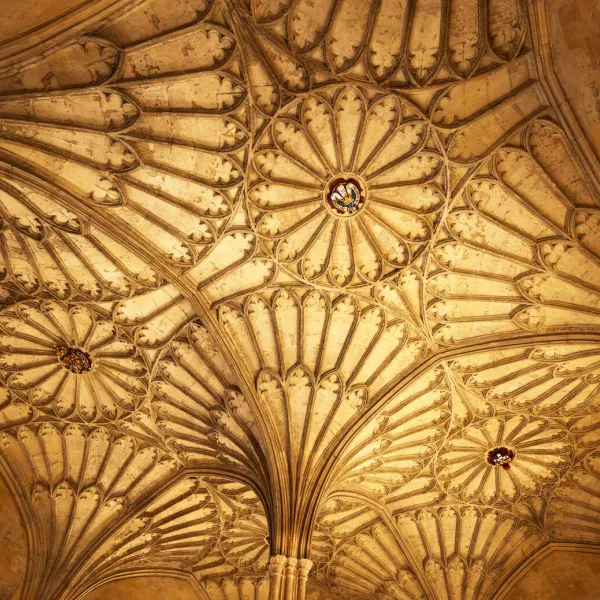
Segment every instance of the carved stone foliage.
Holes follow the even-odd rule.
[[[547,541],[599,544],[598,389],[600,374],[600,200],[576,139],[565,134],[563,109],[550,92],[528,2],[516,0],[138,0],[118,3],[33,52],[31,39],[16,43],[17,62],[0,64],[0,464],[18,495],[33,545],[22,600],[75,600],[103,583],[126,576],[165,572],[192,580],[200,596],[224,600],[323,600],[490,600],[509,575]]]

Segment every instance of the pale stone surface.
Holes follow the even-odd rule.
[[[546,31],[538,2],[505,0],[99,0],[72,13],[49,40],[40,33],[17,36],[10,66],[0,53],[0,459],[26,511],[31,555],[17,548],[18,565],[28,565],[21,600],[76,600],[93,588],[99,597],[169,591],[173,583],[152,578],[166,572],[180,575],[203,600],[488,600],[537,552],[556,542],[600,546],[600,197],[593,155],[571,114],[584,111],[594,138],[594,40],[584,4],[549,3],[552,31]],[[552,84],[549,39],[582,74],[570,89],[572,108]],[[87,357],[81,373],[65,357]],[[106,584],[135,572],[145,577]]]
[[[600,20],[600,3],[596,0],[585,0],[574,2],[567,0],[548,0],[552,53],[559,79],[571,104],[582,124],[585,134],[592,142],[598,155],[600,156],[600,31],[598,24]]]
[[[572,551],[572,552],[556,550],[536,564],[511,588],[507,597],[513,600],[553,600],[557,599],[594,600],[598,597],[600,582],[600,554]]]
[[[20,596],[19,592],[24,582],[27,566],[27,539],[24,525],[20,516],[16,502],[2,477],[0,477],[0,600],[17,600]]]
[[[171,600],[199,600],[199,596],[189,582],[179,579],[164,577],[136,577],[105,584],[84,596],[85,600],[160,600],[167,598]]]
[[[0,22],[0,46],[5,42],[48,24],[71,12],[81,8],[93,0],[53,0],[6,0],[3,6],[6,9]]]

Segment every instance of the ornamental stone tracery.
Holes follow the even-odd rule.
[[[553,543],[598,546],[600,417],[600,199],[581,130],[574,129],[556,92],[545,50],[544,4],[509,0],[125,0],[108,5],[100,0],[72,28],[57,16],[54,38],[47,27],[0,48],[0,467],[24,514],[31,548],[20,600],[79,600],[108,582],[154,574],[187,580],[201,600],[492,600],[536,552]]]
[[[292,104],[274,120],[268,132],[258,140],[253,162],[257,180],[252,186],[249,196],[256,213],[256,229],[279,261],[307,280],[343,287],[367,285],[411,263],[421,254],[439,217],[444,195],[443,158],[425,120],[408,103],[399,101],[397,96],[378,96],[371,92],[357,88],[327,88],[296,105]],[[356,197],[343,202],[338,190],[336,201],[332,189],[337,185],[346,185]],[[333,217],[353,217],[342,220]]]

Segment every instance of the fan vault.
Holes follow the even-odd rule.
[[[547,54],[544,3],[515,0],[103,0],[13,40],[0,55],[0,466],[26,527],[27,558],[0,587],[4,599],[78,600],[110,582],[141,576],[185,579],[204,600],[470,600],[500,598],[534,557],[553,548],[600,549],[600,203],[595,157],[556,91]]]

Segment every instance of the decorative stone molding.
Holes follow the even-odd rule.
[[[578,151],[578,133],[551,83],[533,15],[540,4],[511,0],[234,0],[134,0],[95,3],[100,21],[81,12],[81,22],[35,52],[26,38],[12,65],[0,69],[0,459],[26,517],[32,551],[22,600],[74,600],[102,584],[134,573],[171,572],[190,579],[209,600],[445,599],[488,600],[521,562],[547,542],[597,543],[599,500],[600,214],[593,162]]]
[[[286,557],[281,555],[271,556],[270,563],[270,585],[269,600],[306,600],[306,591],[308,575],[313,565],[312,561],[308,559],[298,559],[291,557]]]

